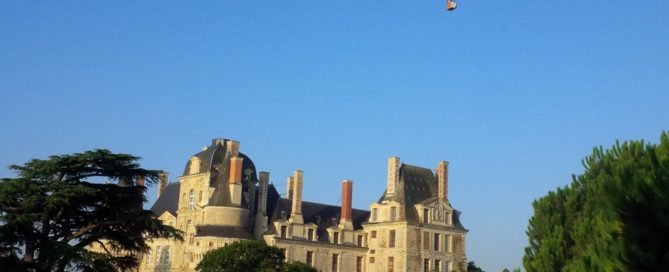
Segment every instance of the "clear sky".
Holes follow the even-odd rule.
[[[305,170],[304,200],[339,204],[341,179],[354,179],[354,207],[365,209],[382,194],[385,184],[387,158],[396,154],[406,163],[434,168],[440,160],[450,161],[450,199],[468,230],[467,257],[489,272],[521,266],[527,222],[532,213],[531,201],[571,181],[571,174],[582,172],[581,160],[596,145],[610,146],[615,140],[644,139],[657,143],[660,132],[669,128],[669,1],[460,1],[458,10],[446,13],[444,1],[414,1],[79,1],[0,1],[0,178],[14,175],[5,166],[37,158],[101,148],[142,156],[142,166],[169,171],[175,180],[191,155],[218,137],[241,140],[241,151],[249,155],[259,169],[271,172],[271,179],[283,192],[286,177],[295,169]],[[155,190],[150,191],[150,201],[154,201]]]

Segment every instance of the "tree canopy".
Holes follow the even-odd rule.
[[[661,134],[660,144],[649,144],[642,141],[632,141],[616,144],[609,149],[595,148],[592,154],[582,161],[586,171],[577,177],[573,177],[572,183],[534,201],[534,216],[530,219],[527,233],[529,241],[523,261],[526,271],[669,271],[669,135],[665,132]]]
[[[200,272],[244,272],[248,271],[297,272],[318,272],[315,268],[311,267],[304,263],[300,262],[292,262],[284,263],[284,253],[278,247],[269,246],[262,242],[253,240],[247,241],[242,240],[231,244],[224,247],[212,250],[206,253],[196,268]]]
[[[141,259],[141,254],[149,249],[146,240],[153,238],[172,238],[181,239],[181,232],[153,217],[151,211],[143,209],[145,184],[156,184],[160,171],[141,169],[136,161],[140,158],[126,154],[115,154],[107,150],[94,150],[70,155],[52,156],[46,160],[34,159],[22,165],[10,165],[17,174],[16,178],[4,178],[0,180],[0,264],[10,263],[18,271],[60,271],[71,270],[112,271],[136,267]],[[101,250],[89,250],[94,244]]]

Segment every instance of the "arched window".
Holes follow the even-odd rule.
[[[191,189],[189,195],[188,210],[193,210],[194,208],[194,204],[195,198],[194,191],[192,190]]]

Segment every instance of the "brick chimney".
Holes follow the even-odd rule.
[[[160,196],[164,191],[168,184],[168,172],[160,172],[158,175],[158,184],[157,197],[161,197]]]
[[[136,186],[140,186],[144,187],[145,185],[145,177],[143,176],[137,176],[136,179],[135,184]]]
[[[236,205],[241,205],[242,192],[241,175],[242,177],[243,158],[237,156],[233,156],[235,157],[230,158],[230,166],[229,177],[228,184],[229,182],[231,204]]]
[[[303,175],[303,171],[299,170],[295,170],[293,177],[293,190],[291,214],[290,221],[296,223],[303,224],[303,219],[301,211],[302,201],[302,193]]]
[[[399,157],[392,157],[388,159],[388,165],[387,186],[386,195],[394,195],[396,188],[396,187],[399,182],[400,159]]]
[[[445,201],[448,197],[448,167],[449,163],[445,161],[441,161],[438,166],[436,170],[436,174],[438,179],[438,198]]]
[[[234,157],[239,155],[239,146],[240,142],[239,141],[229,140],[226,143],[226,147],[227,151],[231,154],[231,157]]]
[[[340,226],[345,229],[353,229],[352,220],[352,192],[353,182],[350,180],[342,180],[342,198],[341,215]]]

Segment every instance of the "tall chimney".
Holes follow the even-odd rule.
[[[438,166],[436,170],[436,172],[438,180],[438,198],[442,200],[447,200],[448,196],[448,167],[449,163],[445,161],[440,161]]]
[[[388,166],[387,185],[387,189],[386,191],[387,195],[392,195],[395,193],[396,187],[399,182],[400,157],[392,157],[388,159]]]
[[[352,190],[353,182],[350,180],[342,180],[342,196],[341,217],[340,224],[343,228],[348,229],[353,229],[352,220]]]
[[[269,179],[269,172],[261,171],[259,174],[260,178],[259,185],[259,191],[258,196],[259,194],[258,205],[258,214],[266,214],[267,198],[267,190]]]
[[[230,158],[230,163],[229,180],[228,180],[230,192],[230,197],[232,205],[241,205],[242,193],[242,187],[241,180],[243,163],[243,158],[237,156]]]
[[[293,190],[291,214],[291,219],[290,217],[291,222],[299,223],[303,223],[303,219],[301,211],[302,201],[302,193],[303,175],[303,171],[299,170],[294,170],[293,181]]]
[[[234,157],[239,155],[239,141],[229,140],[226,142],[226,146],[227,150],[231,155],[231,157]]]
[[[145,185],[145,177],[143,176],[137,176],[135,182],[136,186],[140,186],[144,187]]]
[[[160,172],[158,175],[158,184],[157,197],[161,197],[160,196],[164,191],[168,184],[168,172]]]
[[[293,180],[294,180],[292,176],[289,176],[288,178],[287,176],[286,194],[286,198],[288,199],[292,199],[293,189]]]

